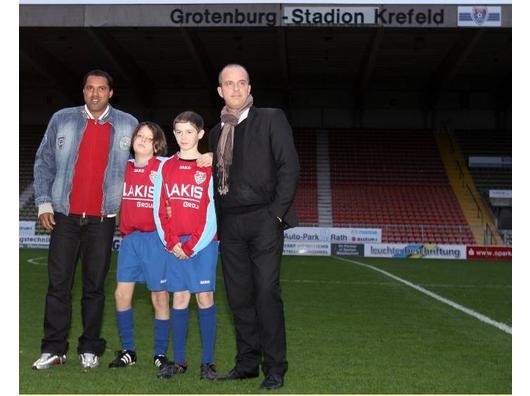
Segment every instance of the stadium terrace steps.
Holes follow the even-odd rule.
[[[293,130],[294,140],[298,153],[300,165],[300,175],[294,202],[294,206],[300,221],[300,226],[318,226],[319,223],[317,171],[316,148],[316,133],[314,130],[300,129]]]
[[[472,178],[465,164],[464,158],[456,141],[453,136],[446,132],[442,132],[437,135],[437,142],[440,149],[440,153],[452,188],[476,240],[479,244],[490,244],[485,238],[485,231],[488,227],[492,234],[492,244],[502,244],[502,239],[497,230],[489,208],[484,202],[477,190]]]
[[[34,192],[33,183],[28,183],[24,191],[19,195],[19,209],[22,209],[28,202],[32,202],[33,204],[34,198]]]
[[[318,130],[317,132],[316,154],[317,158],[317,172],[318,192],[317,196],[318,200],[318,225],[321,227],[330,227],[333,225],[332,212],[332,199],[330,177],[330,165],[328,142],[328,130]]]

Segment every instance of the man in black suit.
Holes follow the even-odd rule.
[[[258,377],[260,363],[265,376],[260,388],[275,389],[282,387],[287,369],[285,325],[279,278],[284,237],[283,230],[298,225],[298,220],[292,206],[299,174],[298,156],[294,145],[291,128],[282,110],[278,109],[254,107],[248,73],[242,65],[230,64],[223,68],[219,76],[218,94],[226,101],[221,113],[221,122],[211,130],[209,139],[210,149],[214,154],[215,194],[223,273],[229,304],[234,316],[237,350],[235,367],[226,375],[219,377],[220,381]]]

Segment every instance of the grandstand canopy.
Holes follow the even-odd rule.
[[[141,119],[151,119],[167,126],[177,112],[190,108],[203,114],[208,125],[215,123],[222,103],[215,90],[218,70],[226,63],[241,63],[249,69],[256,105],[284,107],[295,126],[323,128],[395,126],[429,128],[448,123],[453,127],[501,128],[510,127],[512,50],[511,5],[504,2],[483,6],[444,4],[369,4],[365,2],[332,5],[307,2],[300,4],[269,2],[265,4],[166,4],[74,4],[41,4],[37,1],[25,1],[19,6],[20,22],[20,83],[21,125],[46,124],[52,112],[62,107],[82,103],[81,80],[85,72],[93,68],[101,68],[110,72],[115,78],[115,105],[133,113]]]

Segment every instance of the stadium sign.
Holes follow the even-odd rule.
[[[292,242],[284,242],[283,255],[297,255],[320,256],[330,256],[330,243],[314,243]]]
[[[467,258],[473,260],[512,260],[512,247],[488,246],[467,246]]]
[[[19,236],[34,236],[35,234],[35,221],[21,221],[23,220],[19,221]]]
[[[364,257],[364,244],[341,244],[331,243],[331,256],[349,256]]]
[[[366,244],[364,250],[364,256],[369,257],[407,258],[419,258],[442,259],[466,259],[466,246],[462,245],[450,245],[428,244]]]
[[[512,197],[512,190],[506,190],[490,189],[489,192],[489,197],[492,198],[500,198],[511,199]]]
[[[286,242],[324,242],[347,243],[372,243],[381,242],[381,229],[373,228],[346,228],[334,227],[330,228],[322,227],[297,227],[284,231],[284,237]]]
[[[50,235],[46,234],[30,235],[23,235],[22,232],[19,236],[19,248],[39,248],[46,249],[49,247]],[[112,251],[119,251],[120,246],[122,238],[115,236],[113,240],[112,247]]]
[[[506,156],[503,157],[499,156],[470,156],[468,160],[468,166],[471,168],[501,168],[505,169],[508,168],[512,168],[512,157]]]
[[[19,26],[24,27],[38,26],[101,27],[228,27],[232,26],[243,27],[343,27],[347,28],[364,27],[420,27],[424,28],[457,27],[511,27],[511,4],[505,5],[474,7],[462,7],[452,4],[333,4],[267,4],[253,3],[211,4],[74,4],[67,6],[55,4],[20,4],[19,9]]]
[[[34,235],[32,236],[19,236],[19,247],[22,248],[44,248],[44,249],[48,248],[50,236],[48,235]]]

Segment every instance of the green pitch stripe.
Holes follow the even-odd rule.
[[[473,317],[483,322],[493,326],[511,335],[512,333],[512,328],[504,323],[498,322],[486,316],[443,297],[424,288],[376,267],[357,261],[343,258],[338,256],[332,256],[336,259],[356,264],[384,274],[384,275],[393,279],[425,294],[433,298]]]

